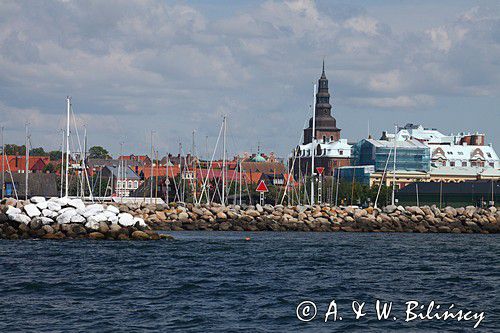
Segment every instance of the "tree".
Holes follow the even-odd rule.
[[[19,146],[15,144],[6,144],[5,147],[5,154],[8,155],[24,155],[26,150],[25,147],[25,145]]]
[[[55,173],[56,171],[56,169],[54,165],[55,164],[49,163],[48,164],[44,166],[43,171],[45,173]]]
[[[55,150],[53,151],[48,152],[49,158],[50,156],[50,160],[54,161],[55,160],[60,160],[61,158],[62,152],[60,151]]]
[[[89,158],[96,158],[109,159],[110,157],[108,151],[101,146],[94,146],[89,149]]]
[[[43,147],[39,147],[37,148],[31,148],[29,152],[31,156],[46,156],[47,154],[44,150],[44,148]]]

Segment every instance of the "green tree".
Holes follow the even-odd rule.
[[[48,163],[48,164],[44,166],[43,171],[43,172],[48,173],[54,173],[56,172],[56,168],[53,163]]]
[[[89,149],[89,157],[92,158],[99,158],[108,159],[110,158],[109,153],[108,151],[101,146],[94,146]]]
[[[57,150],[52,151],[48,152],[48,154],[51,160],[60,160],[61,158],[62,152]]]
[[[24,155],[26,151],[25,145],[20,146],[15,144],[6,144],[5,147],[5,154],[8,155]]]
[[[47,154],[44,150],[44,148],[42,147],[37,147],[39,148],[34,148],[30,149],[29,154],[30,152],[30,156],[46,156]]]

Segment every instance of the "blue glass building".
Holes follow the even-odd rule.
[[[388,169],[392,170],[394,161],[394,141],[368,139],[364,139],[356,143],[352,148],[352,161],[355,166],[369,165],[373,165],[376,172],[383,171],[387,165]],[[396,143],[396,170],[401,171],[415,171],[428,172],[430,169],[430,151],[429,147],[417,140],[398,140]]]

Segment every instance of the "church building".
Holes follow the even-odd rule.
[[[328,80],[325,73],[324,60],[323,63],[323,68],[321,76],[318,81],[318,87],[316,95],[314,134],[313,131],[313,117],[310,118],[308,127],[304,129],[303,144],[296,147],[292,156],[291,160],[292,164],[294,154],[296,158],[294,165],[294,174],[296,178],[300,174],[304,175],[310,175],[311,171],[312,153],[312,149],[314,149],[315,161],[315,166],[324,168],[323,174],[329,176],[333,175],[334,169],[337,167],[350,165],[351,150],[351,146],[346,139],[341,139],[341,129],[337,128],[336,120],[332,115],[332,106],[330,103],[330,96],[328,84]]]

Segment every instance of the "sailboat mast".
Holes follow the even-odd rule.
[[[152,203],[153,193],[153,175],[154,171],[153,166],[154,160],[153,141],[153,131],[151,131],[151,163],[150,172],[151,170],[150,177],[150,203]]]
[[[61,151],[61,162],[60,181],[60,197],[62,197],[63,189],[63,179],[64,167],[64,150],[65,136],[65,132],[62,128],[61,130],[62,134]]]
[[[314,184],[315,178],[314,180],[315,172],[315,135],[315,120],[316,98],[316,84],[314,84],[313,91],[313,99],[312,114],[313,112],[312,121],[312,125],[311,146],[311,154],[312,158],[311,167],[311,191],[310,196],[311,200],[311,205],[314,205],[314,194],[315,196]]]
[[[223,127],[224,131],[223,140],[223,153],[222,172],[222,205],[225,205],[225,188],[226,184],[225,183],[226,163],[226,132],[227,128],[226,121],[226,116],[224,116],[223,119]]]
[[[67,98],[67,114],[66,135],[66,158],[65,165],[66,163],[65,174],[65,196],[68,197],[69,187],[69,168],[70,150],[69,146],[70,124],[70,115],[71,99],[69,95]]]
[[[396,162],[397,138],[397,125],[395,125],[394,147],[394,152],[393,171],[393,178],[392,197],[392,205],[395,205],[395,197],[396,179]]]
[[[25,198],[27,201],[28,197],[28,185],[29,161],[29,151],[28,128],[28,123],[25,123],[25,156],[26,154],[25,163]]]

